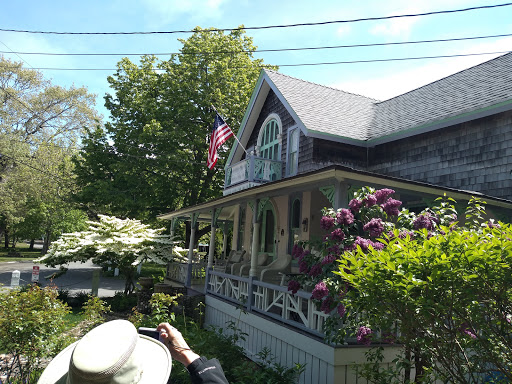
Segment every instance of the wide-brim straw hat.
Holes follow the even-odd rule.
[[[164,384],[168,382],[172,366],[172,359],[166,346],[157,340],[143,335],[139,335],[134,325],[127,320],[115,320],[103,324],[90,331],[80,340],[72,344],[60,352],[49,364],[39,379],[38,384]]]

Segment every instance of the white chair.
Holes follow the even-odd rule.
[[[266,265],[268,261],[269,256],[268,253],[259,253],[257,257],[257,267],[261,267]],[[240,267],[239,276],[248,276],[251,266],[251,262],[249,259],[249,262],[244,264]]]
[[[224,260],[220,260],[216,262],[214,266],[214,270],[222,272],[231,271],[231,266],[236,263],[239,263],[244,255],[246,251],[244,250],[234,250],[236,251],[231,251],[228,257]]]
[[[266,266],[256,268],[260,274],[259,276],[261,281],[272,283],[279,283],[282,277],[281,273],[290,273],[291,269],[291,263],[292,259],[291,255],[287,254],[286,255],[278,256],[278,258],[268,265]]]

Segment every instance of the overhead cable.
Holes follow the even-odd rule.
[[[462,12],[502,7],[510,6],[512,3],[501,3],[503,4],[488,5],[449,10],[427,12],[412,14],[406,14],[375,17],[371,17],[343,20],[302,23],[262,26],[229,28],[216,28],[201,30],[201,32],[221,32],[247,30],[257,30],[283,28],[313,26],[335,24],[384,20],[401,18],[427,16]],[[48,31],[23,30],[15,29],[8,29],[0,28],[0,31],[9,32],[37,34],[72,35],[135,35],[158,34],[194,33],[198,30],[152,31],[113,32],[70,32]]]
[[[495,52],[484,52],[478,53],[458,54],[448,55],[426,56],[413,57],[395,58],[377,59],[359,60],[347,61],[325,62],[308,63],[288,64],[272,64],[262,65],[259,67],[263,68],[275,66],[280,67],[314,66],[324,65],[348,64],[381,62],[415,60],[431,59],[450,58],[459,57],[476,56],[487,55],[504,54],[512,52],[512,51],[497,51]],[[119,69],[109,68],[64,68],[40,67],[33,69],[38,70],[72,71],[116,71]],[[165,69],[157,68],[153,68],[154,71],[165,71]],[[141,68],[137,67],[138,71]],[[230,68],[236,68],[235,66]]]
[[[0,53],[7,53],[29,55],[67,56],[156,56],[179,55],[212,55],[225,54],[248,53],[257,53],[280,52],[292,51],[313,50],[352,48],[382,46],[416,44],[447,42],[471,40],[484,39],[503,37],[510,37],[512,34],[500,34],[494,35],[467,37],[440,39],[424,40],[397,42],[358,44],[329,46],[311,47],[282,48],[270,49],[262,49],[231,51],[225,51],[175,52],[151,53],[63,53],[41,52],[2,51]]]

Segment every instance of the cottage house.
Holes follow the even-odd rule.
[[[283,285],[287,275],[294,272],[289,255],[295,241],[312,239],[322,235],[319,225],[322,207],[346,207],[353,191],[363,186],[393,188],[404,205],[412,209],[422,209],[431,201],[445,193],[461,203],[479,195],[487,202],[487,209],[495,218],[510,221],[512,210],[512,54],[506,54],[388,100],[380,101],[294,78],[269,70],[262,70],[237,136],[247,151],[234,141],[226,166],[223,196],[200,205],[181,209],[161,216],[162,220],[190,220],[194,226],[200,221],[207,221],[213,227],[207,263],[194,262],[192,246],[195,234],[192,230],[188,263],[170,263],[167,276],[190,287],[206,270],[206,323],[223,327],[227,321],[237,320],[242,330],[250,335],[242,345],[250,356],[269,346],[280,363],[289,366],[296,362],[306,363],[306,370],[300,381],[304,383],[360,383],[350,366],[363,360],[365,348],[353,345],[334,346],[323,343],[322,326],[326,317],[304,291],[292,296]],[[214,230],[232,229],[231,249],[235,250],[231,265],[213,268]],[[243,315],[236,311],[241,302],[248,309]],[[392,347],[387,354],[392,358]]]

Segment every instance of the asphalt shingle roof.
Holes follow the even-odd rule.
[[[512,53],[509,53],[452,75],[388,100],[380,101],[294,78],[273,71],[265,70],[267,74],[308,130],[355,140],[367,140],[381,137],[437,122],[469,112],[478,110],[512,100]]]
[[[276,86],[291,107],[308,130],[339,136],[340,135],[352,139],[361,140],[361,134],[368,131],[373,115],[373,111],[376,100],[367,97],[354,94],[287,76],[277,72],[266,70],[267,75]]]

